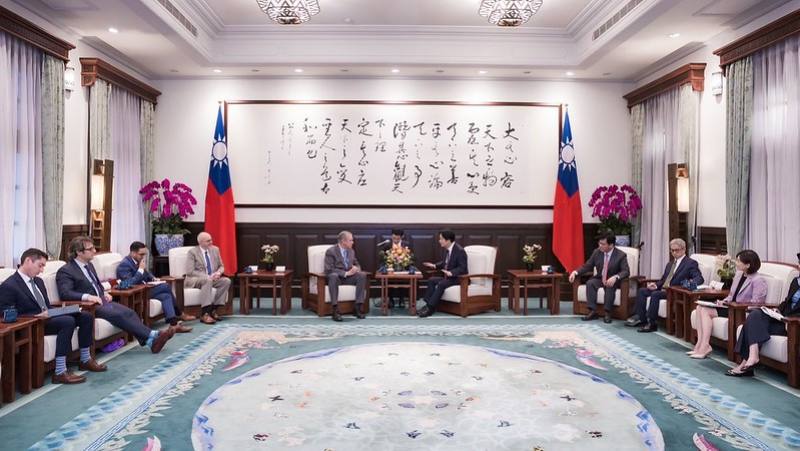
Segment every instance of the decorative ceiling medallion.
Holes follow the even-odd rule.
[[[507,27],[515,27],[527,22],[540,8],[543,4],[543,0],[482,0],[479,10],[480,15],[486,17],[490,23],[500,26]]]

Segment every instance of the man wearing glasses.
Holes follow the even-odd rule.
[[[638,289],[635,310],[636,314],[627,320],[626,326],[633,327],[641,326],[637,332],[653,332],[657,330],[658,311],[661,301],[667,297],[665,286],[681,286],[685,280],[693,280],[696,285],[702,284],[704,280],[696,260],[686,257],[686,244],[683,239],[677,238],[670,241],[669,245],[672,258],[667,264],[661,279],[657,282],[649,282],[646,287]],[[647,306],[648,297],[651,303]]]
[[[96,317],[104,319],[113,325],[135,336],[141,345],[149,347],[152,353],[159,353],[167,342],[175,333],[175,328],[171,326],[161,331],[152,330],[145,326],[136,313],[127,307],[118,303],[112,302],[112,296],[105,292],[101,282],[91,261],[96,253],[96,249],[91,238],[82,235],[73,239],[69,244],[70,259],[69,263],[60,268],[55,276],[60,297],[64,300],[78,300],[98,303],[95,313]]]
[[[148,250],[145,244],[135,240],[129,247],[130,251],[129,255],[121,261],[116,270],[117,278],[123,281],[129,281],[131,285],[137,285],[159,281],[147,270],[146,261]],[[196,319],[195,317],[181,312],[171,288],[167,283],[161,283],[150,287],[150,297],[160,301],[164,314],[165,322],[175,327],[175,333],[190,333],[193,329],[184,325],[181,321],[191,321]]]

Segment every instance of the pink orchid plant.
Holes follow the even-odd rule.
[[[166,178],[160,182],[152,181],[143,186],[139,191],[143,202],[153,216],[153,231],[157,234],[186,234],[190,232],[183,226],[183,220],[188,218],[194,211],[192,206],[198,204],[192,193],[192,189],[183,183],[172,183]]]
[[[588,205],[593,208],[592,217],[596,217],[600,219],[601,229],[609,230],[618,235],[626,235],[631,233],[632,223],[642,208],[642,203],[640,198],[636,191],[630,186],[626,184],[620,187],[616,185],[604,186],[598,187],[593,193]]]

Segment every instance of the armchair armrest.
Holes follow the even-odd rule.
[[[312,277],[323,278],[324,280],[327,276],[323,273],[311,272],[309,272],[305,274],[304,273],[303,277],[309,279]]]
[[[788,324],[792,324],[800,326],[800,317],[785,317],[784,316],[783,321]]]
[[[584,284],[592,277],[593,277],[593,274],[578,274],[572,283],[572,284],[576,290],[579,285]],[[566,277],[568,281],[569,275],[570,274],[566,274]]]
[[[765,303],[747,303],[729,302],[728,304],[729,308],[733,309],[742,310],[759,308],[763,306],[769,307],[769,305]]]

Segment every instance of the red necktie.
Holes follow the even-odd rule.
[[[602,282],[605,283],[607,279],[607,275],[609,262],[610,258],[608,253],[604,254],[604,263],[602,271]]]

